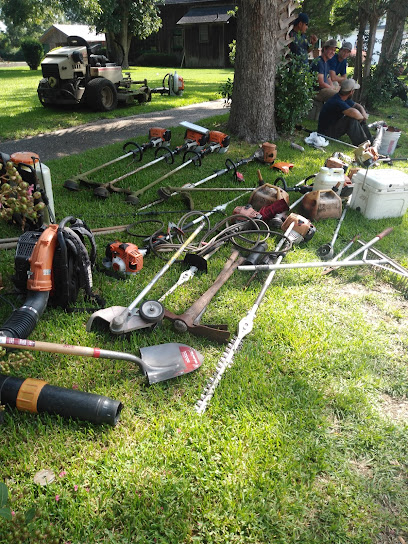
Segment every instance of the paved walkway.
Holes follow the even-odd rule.
[[[187,121],[198,124],[201,119],[213,116],[228,113],[229,109],[225,107],[223,99],[200,103],[160,112],[148,113],[110,120],[103,120],[36,136],[13,141],[9,140],[0,144],[0,152],[10,154],[17,151],[29,151],[37,153],[45,164],[49,160],[60,158],[92,149],[131,139],[141,135],[147,135],[149,128],[156,126],[167,128],[178,126],[181,121]]]

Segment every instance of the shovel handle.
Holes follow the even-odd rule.
[[[16,338],[6,337],[0,336],[0,345],[6,348],[27,350],[34,351],[41,351],[53,353],[60,353],[73,355],[73,354],[81,356],[99,358],[101,349],[97,348],[76,346],[65,344],[60,344]]]

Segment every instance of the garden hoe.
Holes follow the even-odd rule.
[[[132,157],[135,162],[137,155],[139,163],[142,160],[143,154],[146,149],[165,146],[169,145],[171,137],[171,131],[163,128],[156,127],[149,129],[149,141],[141,146],[134,142],[128,142],[123,145],[123,151],[133,146],[132,150],[117,158],[96,167],[86,172],[77,175],[69,179],[64,182],[64,187],[72,191],[79,191],[79,183],[81,183],[88,187],[93,187],[95,188],[108,186],[110,182],[103,184],[88,179],[88,176],[106,168],[125,159]]]
[[[135,355],[92,347],[52,343],[0,336],[0,347],[54,353],[61,353],[69,355],[128,361],[136,364],[147,378],[150,384],[161,382],[190,372],[200,367],[203,361],[203,356],[194,349],[184,344],[172,343],[140,348],[141,358]]]
[[[127,308],[120,306],[114,306],[94,312],[89,319],[86,326],[87,331],[91,331],[93,326],[104,326],[108,325],[111,333],[115,335],[127,334],[132,331],[147,328],[153,327],[162,320],[164,313],[164,309],[160,302],[153,300],[148,300],[144,302],[138,307],[138,305],[155,284],[164,274],[205,226],[205,224],[202,220],[201,223],[183,243],[159,272],[154,277]]]

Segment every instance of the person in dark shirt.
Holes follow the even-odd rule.
[[[336,54],[328,61],[329,67],[329,72],[332,82],[336,81],[340,84],[343,80],[347,79],[347,60],[350,55],[352,50],[352,46],[351,42],[343,42],[342,46]]]
[[[353,79],[345,79],[340,86],[340,91],[327,101],[323,106],[319,116],[318,125],[318,133],[337,139],[347,133],[353,145],[358,146],[362,143],[368,140],[372,143],[372,136],[366,122],[369,117],[364,107],[352,100],[354,90],[359,89],[360,85]]]
[[[305,13],[299,13],[298,17],[294,21],[292,30],[289,33],[289,37],[294,40],[288,45],[292,55],[301,56],[306,65],[308,63],[308,57],[309,49],[311,49],[317,41],[317,37],[315,35],[311,35],[309,40],[306,34],[309,23],[309,16]]]
[[[329,71],[329,62],[333,57],[335,53],[337,45],[336,40],[330,39],[324,43],[322,50],[322,54],[313,61],[310,66],[310,71],[317,73],[317,83],[316,87],[318,91],[314,98],[320,102],[325,102],[339,91],[339,84],[336,82],[332,82]]]

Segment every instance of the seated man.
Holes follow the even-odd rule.
[[[340,84],[343,80],[347,79],[347,60],[351,53],[352,47],[351,42],[344,42],[338,52],[328,61],[329,65],[329,72],[331,79],[334,83],[336,81]]]
[[[289,46],[292,55],[300,56],[305,64],[308,65],[308,55],[309,51],[317,41],[317,37],[311,34],[310,39],[307,38],[306,33],[309,23],[309,16],[305,13],[300,13],[293,23],[293,28],[289,33],[289,37],[293,38]]]
[[[355,90],[361,87],[354,79],[345,79],[340,86],[340,91],[327,101],[323,106],[319,116],[318,125],[318,133],[337,139],[346,134],[349,136],[353,145],[358,146],[362,143],[368,140],[372,143],[372,136],[366,122],[368,115],[363,106],[353,101],[352,98]]]
[[[339,91],[339,84],[336,82],[332,82],[329,73],[329,60],[333,58],[336,50],[337,44],[336,40],[330,39],[324,43],[322,50],[322,54],[313,61],[310,66],[310,72],[317,72],[317,88],[318,92],[314,98],[320,102],[325,102],[331,97]]]

